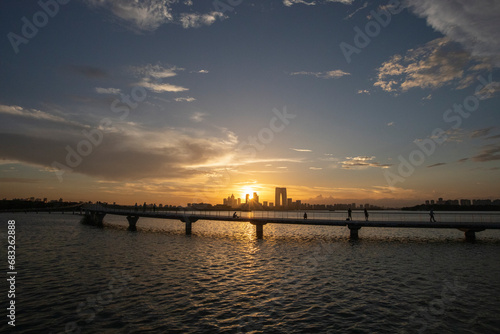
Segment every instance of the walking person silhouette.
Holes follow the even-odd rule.
[[[429,213],[430,218],[430,222],[436,222],[434,215],[434,212],[432,208]]]

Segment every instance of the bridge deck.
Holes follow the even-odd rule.
[[[253,224],[282,224],[330,226],[346,226],[359,228],[364,227],[381,227],[404,228],[448,228],[481,230],[486,229],[500,229],[500,222],[433,222],[411,221],[386,221],[376,220],[370,221],[354,220],[350,221],[342,220],[320,219],[307,219],[287,218],[265,217],[244,217],[234,218],[227,216],[204,214],[195,214],[175,213],[126,210],[117,210],[102,208],[89,208],[87,211],[126,216],[143,217],[165,219],[194,221],[199,220],[227,221],[244,222],[249,222]]]

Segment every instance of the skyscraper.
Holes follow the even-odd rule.
[[[282,188],[276,187],[275,190],[275,205],[277,208],[281,206],[286,206],[287,202],[287,193],[286,188]]]

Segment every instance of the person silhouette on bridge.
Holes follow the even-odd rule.
[[[429,213],[430,218],[430,222],[436,222],[435,218],[434,217],[434,212],[432,208]]]
[[[239,218],[236,212],[233,213],[233,218]]]
[[[366,208],[364,209],[365,221],[368,221],[369,215],[367,209]]]
[[[348,209],[348,220],[352,220],[352,211],[350,207]]]
[[[307,214],[305,211],[303,218],[306,219],[307,219]]]

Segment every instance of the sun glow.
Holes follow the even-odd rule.
[[[241,198],[244,199],[245,199],[247,194],[249,195],[249,199],[251,199],[253,198],[253,194],[255,191],[253,187],[249,186],[244,186],[242,189],[242,194]]]

